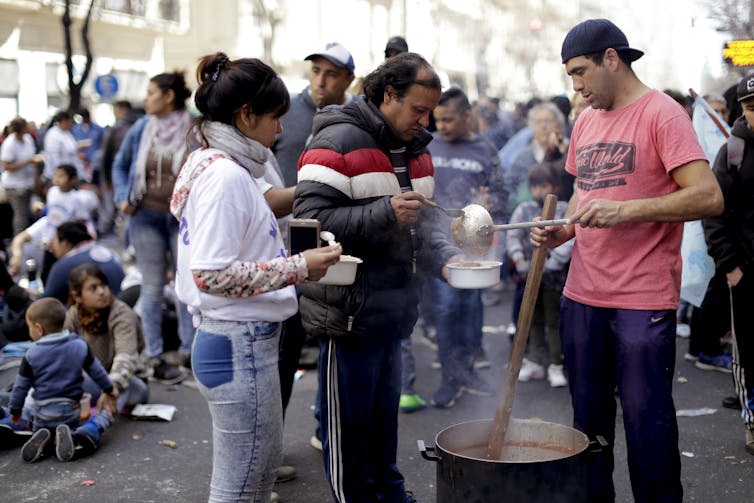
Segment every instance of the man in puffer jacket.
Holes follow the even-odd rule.
[[[730,289],[734,339],[733,366],[734,383],[741,406],[741,415],[745,424],[745,448],[748,453],[754,455],[754,341],[751,336],[754,331],[754,316],[751,309],[751,300],[754,296],[754,73],[741,80],[737,88],[738,99],[743,109],[743,116],[735,121],[728,142],[719,151],[714,164],[714,172],[722,190],[725,207],[723,214],[705,219],[703,223],[709,252],[715,261],[718,271],[725,274]]]
[[[459,250],[449,243],[441,226],[449,226],[449,220],[440,220],[440,212],[421,204],[434,193],[433,167],[426,147],[432,136],[424,129],[440,96],[441,82],[432,68],[420,55],[406,53],[389,60],[365,78],[364,95],[341,107],[328,107],[315,116],[312,141],[299,160],[298,184],[295,192],[294,217],[319,219],[322,229],[333,232],[345,253],[362,259],[354,284],[345,287],[310,283],[301,285],[300,311],[306,332],[320,339],[319,391],[325,468],[336,502],[379,501],[398,503],[415,501],[405,490],[403,477],[396,466],[398,401],[401,387],[400,340],[410,335],[417,317],[418,289],[417,268],[439,271]]]

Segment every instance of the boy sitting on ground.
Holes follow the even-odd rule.
[[[21,424],[22,418],[32,425],[33,435],[22,447],[22,459],[27,462],[38,461],[51,447],[51,429],[55,428],[55,453],[60,461],[69,461],[74,458],[76,443],[98,444],[100,433],[110,425],[110,411],[105,410],[95,414],[81,426],[80,402],[83,392],[83,370],[115,401],[118,395],[101,363],[96,358],[84,340],[63,328],[67,310],[58,299],[46,298],[36,301],[29,306],[26,316],[30,337],[35,343],[26,353],[19,369],[10,399],[10,421],[15,425]],[[33,386],[31,397],[27,399],[27,394]],[[71,428],[77,429],[72,435]]]

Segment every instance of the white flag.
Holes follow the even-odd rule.
[[[727,124],[701,96],[697,96],[694,101],[692,122],[699,141],[711,165],[714,161],[716,156],[720,148],[726,141],[730,133],[730,128]],[[710,114],[718,119],[719,124],[726,130],[727,136],[719,127],[712,118]]]

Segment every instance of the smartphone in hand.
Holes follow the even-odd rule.
[[[320,222],[315,219],[294,219],[289,220],[289,255],[294,255],[302,252],[306,250],[320,247]]]

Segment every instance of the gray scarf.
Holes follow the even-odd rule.
[[[258,142],[245,136],[233,126],[213,121],[204,121],[201,125],[201,132],[206,139],[210,147],[223,152],[248,171],[256,178],[263,177],[265,170],[265,164],[268,158],[268,149]]]
[[[262,178],[265,173],[265,165],[269,156],[269,150],[260,143],[241,134],[235,127],[214,121],[205,121],[200,125],[201,131],[210,148],[194,151],[188,158],[183,166],[175,183],[171,200],[170,211],[176,218],[180,220],[194,182],[205,169],[209,168],[214,161],[220,158],[230,158],[237,164],[248,171],[254,178]]]

